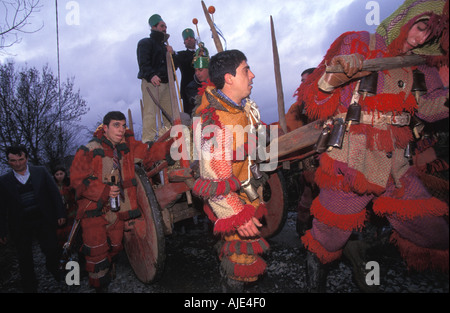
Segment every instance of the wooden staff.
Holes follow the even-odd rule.
[[[132,110],[128,109],[128,126],[131,131],[134,132],[133,127],[133,123],[131,111]]]
[[[279,123],[282,129],[285,134],[287,133],[287,125],[285,117],[285,113],[284,98],[282,83],[280,67],[280,63],[279,56],[276,39],[275,35],[273,19],[271,15],[270,17],[271,30],[272,40],[273,55],[274,63],[274,68],[276,85],[277,93],[278,113],[279,117]]]
[[[389,57],[383,58],[369,59],[363,61],[363,66],[361,71],[372,71],[374,72],[398,68],[416,66],[425,64],[426,61],[425,58],[419,55],[408,55],[406,56]],[[331,73],[342,73],[344,68],[340,64],[332,66],[326,66],[326,72]]]
[[[206,19],[210,27],[213,37],[214,42],[218,53],[223,51],[223,47],[217,32],[213,22],[210,16],[205,4],[203,0],[201,2]]]
[[[275,139],[271,142],[271,146],[277,147],[278,151],[277,155],[279,159],[289,154],[306,148],[311,149],[317,141],[322,129],[322,121],[318,120],[298,128],[290,132]]]
[[[170,94],[172,109],[172,114],[175,124],[177,124],[177,120],[181,120],[180,117],[180,113],[178,104],[178,100],[177,93],[175,87],[174,76],[175,74],[173,70],[172,63],[172,57],[170,52],[167,52],[166,55],[167,70],[169,82],[169,86]]]

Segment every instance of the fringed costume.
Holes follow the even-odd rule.
[[[107,286],[110,281],[109,269],[113,259],[123,248],[122,243],[123,233],[126,221],[139,218],[141,214],[137,201],[137,182],[135,176],[135,163],[142,162],[147,169],[157,160],[165,157],[160,152],[166,149],[159,145],[164,143],[155,143],[150,150],[148,145],[135,140],[133,133],[127,128],[123,141],[115,146],[105,137],[102,124],[96,131],[92,140],[85,146],[81,146],[77,151],[71,167],[71,185],[76,191],[78,209],[76,218],[81,220],[83,244],[81,249],[86,257],[86,270],[89,274],[89,281],[92,286],[97,288]],[[112,175],[120,175],[123,194],[120,205],[120,211],[116,212],[111,211],[109,196]],[[116,168],[113,172],[113,160],[114,148],[116,148],[120,165],[120,174]]]
[[[319,81],[331,59],[339,55],[361,54],[366,59],[398,56],[410,28],[420,18],[427,17],[434,40],[411,51],[427,57],[427,64],[416,67],[400,68],[378,72],[377,94],[359,98],[363,116],[361,123],[351,125],[345,135],[341,149],[335,148],[321,155],[315,179],[321,189],[318,197],[313,202],[310,212],[314,215],[313,226],[302,238],[304,245],[324,264],[340,258],[343,248],[352,232],[363,227],[366,219],[366,206],[373,200],[373,209],[376,214],[387,217],[394,230],[391,239],[398,247],[409,267],[421,270],[428,268],[448,271],[449,226],[443,216],[448,215],[448,207],[446,203],[431,196],[418,177],[417,172],[404,155],[405,149],[414,136],[407,122],[394,123],[397,117],[400,122],[406,112],[428,122],[432,122],[448,117],[449,107],[444,105],[449,96],[440,79],[437,66],[448,63],[448,1],[438,0],[407,0],[402,6],[380,25],[375,35],[364,32],[349,32],[342,35],[333,43],[320,65],[299,88],[298,93],[305,100],[308,116],[313,119],[325,119],[345,116],[358,81],[350,81],[327,94],[318,88]],[[416,68],[425,74],[427,92],[416,100],[412,92],[413,72]]]
[[[193,190],[194,194],[205,199],[204,210],[214,225],[214,233],[222,235],[223,243],[219,251],[219,256],[221,260],[221,270],[230,278],[238,281],[249,282],[256,281],[259,275],[265,271],[266,264],[260,255],[269,249],[268,243],[262,238],[242,239],[235,230],[253,217],[261,218],[266,212],[265,204],[258,199],[250,201],[246,194],[241,192],[241,184],[248,181],[252,177],[249,169],[248,148],[248,137],[246,132],[237,132],[245,135],[244,142],[238,142],[236,133],[231,132],[229,127],[243,130],[248,126],[255,123],[248,111],[250,105],[248,101],[244,108],[233,103],[212,86],[207,86],[200,103],[194,113],[201,118],[201,126],[202,132],[201,145],[200,177],[196,182]],[[246,147],[240,150],[236,147]]]

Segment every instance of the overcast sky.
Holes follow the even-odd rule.
[[[168,26],[169,42],[176,51],[185,49],[181,35],[184,28],[192,28],[196,31],[193,18],[199,19],[198,28],[201,38],[212,55],[217,52],[199,0],[135,0],[131,1],[107,0],[88,0],[68,1],[58,0],[61,81],[65,81],[69,77],[75,77],[75,88],[80,90],[82,97],[87,101],[90,111],[83,119],[83,123],[92,129],[108,111],[119,110],[125,113],[131,108],[135,127],[141,127],[140,106],[140,82],[137,78],[136,46],[139,39],[149,36],[148,18],[155,13],[160,14]],[[300,82],[300,73],[305,69],[319,64],[333,40],[343,32],[360,30],[375,31],[377,22],[387,18],[404,0],[330,0],[205,0],[206,7],[215,6],[214,21],[225,37],[224,48],[242,50],[246,55],[250,66],[255,75],[252,96],[260,108],[263,121],[270,123],[277,121],[277,101],[270,30],[270,16],[273,17],[280,58],[286,112],[294,101],[293,95]],[[17,68],[25,65],[37,67],[40,71],[47,62],[56,75],[57,71],[56,16],[55,1],[40,0],[41,9],[32,16],[30,28],[44,25],[37,33],[21,34],[21,42],[5,50],[0,56],[0,62],[5,62],[9,58],[15,60]]]

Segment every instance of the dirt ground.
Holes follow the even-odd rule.
[[[117,267],[117,275],[110,285],[109,292],[114,293],[222,293],[218,268],[219,263],[214,247],[217,240],[212,234],[209,224],[200,222],[196,224],[189,222],[184,225],[184,229],[178,225],[174,234],[166,237],[166,257],[163,275],[160,280],[151,284],[144,284],[137,279],[129,263],[125,253],[121,253]],[[276,236],[268,240],[271,246],[271,250],[265,257],[267,264],[267,272],[259,282],[246,287],[245,292],[254,294],[259,293],[276,294],[283,293],[306,293],[305,272],[305,251],[295,230],[296,212],[289,212],[286,223],[282,231]],[[421,273],[407,270],[395,247],[380,243],[372,250],[372,255],[381,266],[379,293],[449,293],[448,275],[432,272]],[[38,278],[40,282],[39,293],[94,293],[93,289],[88,286],[88,280],[86,276],[81,277],[80,285],[67,286],[64,282],[57,283],[45,270],[44,259],[37,245],[35,251],[35,265]],[[332,265],[327,282],[327,293],[357,293],[362,292],[352,280],[352,268],[350,262],[344,258]],[[0,284],[0,293],[20,293],[17,264],[13,264],[13,275]]]

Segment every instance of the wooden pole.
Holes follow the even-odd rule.
[[[203,0],[201,2],[206,19],[210,27],[213,37],[214,42],[218,53],[223,51],[223,47],[217,32],[213,22],[210,16],[205,4]]]
[[[132,110],[128,109],[128,128],[133,132],[134,132],[133,127],[133,123],[131,111]]]
[[[402,56],[381,58],[371,59],[363,61],[363,66],[362,71],[380,71],[398,68],[416,66],[420,65],[425,64],[425,58],[419,55],[410,55],[406,56]],[[340,64],[332,66],[326,66],[326,72],[331,73],[343,73],[343,68]]]
[[[279,124],[285,135],[287,132],[287,125],[285,115],[284,95],[283,91],[281,74],[280,65],[279,55],[277,45],[273,20],[271,15],[270,18],[271,29],[272,45],[274,65],[275,78],[277,93],[277,100],[278,108]],[[290,162],[283,162],[283,169],[290,169]]]
[[[178,103],[178,99],[176,90],[175,85],[174,77],[175,73],[173,72],[172,61],[171,53],[167,51],[166,56],[167,70],[169,82],[170,97],[171,99],[172,112],[173,120],[176,125],[176,121],[181,119],[180,118],[180,113]]]
[[[279,123],[282,129],[285,134],[287,133],[287,125],[285,115],[284,95],[283,91],[281,74],[280,67],[280,63],[277,45],[274,27],[272,16],[270,16],[271,31],[272,39],[272,44],[274,64],[275,79],[276,83],[277,95],[278,111],[279,119]]]
[[[290,132],[275,139],[270,144],[278,148],[278,155],[277,153],[279,159],[289,154],[300,150],[305,148],[312,147],[317,141],[322,130],[322,121],[318,120],[298,128]]]

